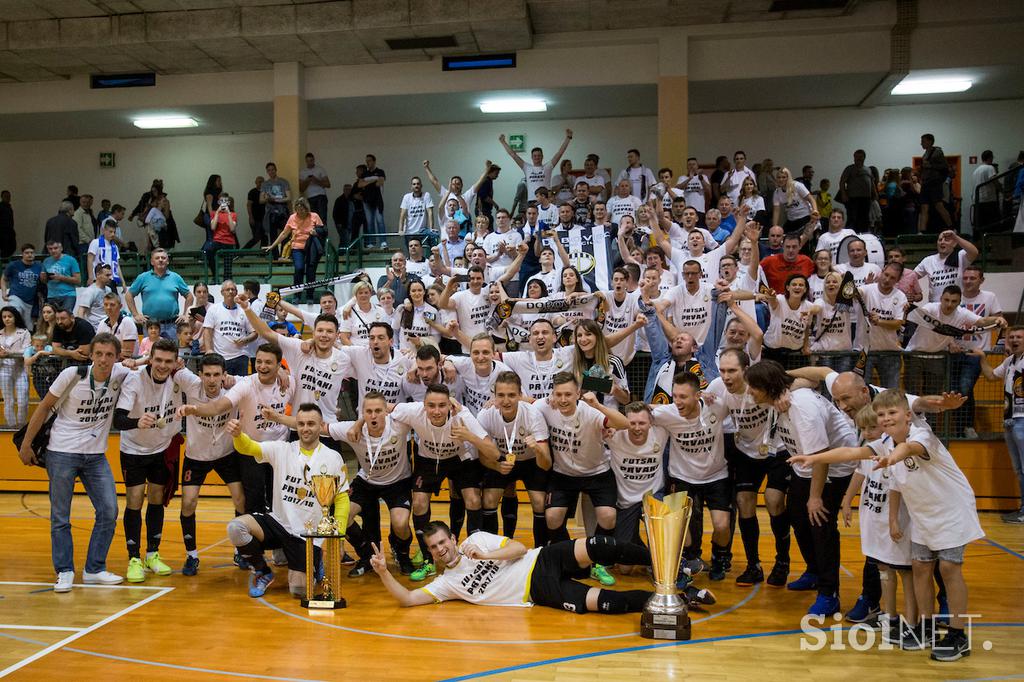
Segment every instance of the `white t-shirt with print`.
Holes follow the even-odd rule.
[[[455,392],[458,401],[473,414],[479,416],[484,404],[494,398],[494,386],[498,375],[503,372],[512,370],[504,362],[492,360],[490,372],[485,376],[479,376],[470,358],[463,356],[451,356],[447,358],[453,363],[456,369],[457,377]]]
[[[692,484],[708,483],[728,478],[728,468],[724,453],[724,420],[729,414],[729,408],[721,403],[706,403],[702,399],[698,416],[694,418],[682,417],[675,405],[658,405],[652,411],[655,424],[666,429],[670,435],[668,472],[671,477]]]
[[[130,418],[139,419],[145,414],[153,414],[157,420],[164,419],[164,425],[143,429],[138,428],[122,431],[120,438],[120,449],[122,453],[134,455],[147,455],[161,452],[167,448],[173,436],[180,431],[180,419],[176,414],[176,409],[181,404],[181,389],[175,377],[170,377],[160,384],[153,380],[148,366],[133,371],[126,378],[117,402],[117,409],[126,409]]]
[[[266,419],[262,415],[262,409],[266,407],[283,414],[291,403],[295,392],[295,381],[290,381],[287,388],[282,388],[276,379],[271,384],[262,384],[257,374],[251,374],[243,378],[238,379],[225,395],[238,412],[242,432],[255,441],[262,442],[288,439],[289,427]]]
[[[578,477],[596,475],[609,470],[610,464],[609,455],[603,443],[603,435],[606,419],[602,412],[581,401],[577,402],[574,414],[570,416],[565,416],[547,400],[541,400],[534,404],[547,422],[552,461],[552,470],[564,475]]]
[[[611,457],[612,469],[615,475],[617,486],[617,505],[621,510],[641,502],[646,493],[653,493],[660,489],[662,482],[662,463],[664,447],[668,441],[668,433],[663,428],[652,426],[643,444],[637,445],[630,440],[628,430],[619,430],[607,441]]]
[[[378,305],[371,303],[369,312],[360,309],[358,305],[354,305],[347,319],[339,318],[339,331],[350,333],[350,340],[352,345],[365,347],[369,345],[369,326],[377,321],[391,325],[391,317]]]
[[[315,349],[308,353],[303,353],[301,347],[303,342],[300,338],[280,337],[278,341],[296,388],[293,398],[293,407],[308,402],[317,404],[322,412],[323,420],[328,424],[338,421],[337,411],[342,379],[352,375],[352,369],[347,354],[336,348],[332,348],[328,357],[322,358],[317,355]]]
[[[422,193],[418,198],[411,192],[404,195],[401,201],[400,208],[406,210],[406,219],[405,234],[409,235],[422,233],[427,231],[427,214],[434,209],[434,204],[431,196],[429,192]]]
[[[497,406],[491,406],[480,411],[478,421],[495,443],[502,455],[512,452],[517,461],[522,460],[535,459],[535,454],[527,449],[526,440],[527,436],[532,436],[537,443],[547,442],[549,435],[549,429],[544,417],[538,408],[524,402],[518,402],[516,417],[510,422],[506,421]]]
[[[551,394],[553,387],[552,379],[555,373],[571,370],[574,347],[559,347],[554,349],[551,358],[545,361],[538,361],[534,351],[522,351],[508,352],[501,354],[501,360],[513,371],[519,374],[522,384],[522,391],[524,395],[537,399],[545,398]]]
[[[230,309],[226,308],[222,303],[218,302],[208,306],[207,311],[203,324],[203,329],[212,329],[212,352],[219,354],[227,360],[246,355],[246,346],[236,344],[235,340],[243,338],[252,333],[253,329],[244,311],[240,306],[236,305]]]
[[[190,459],[198,461],[212,461],[230,454],[233,450],[232,438],[226,429],[227,422],[235,416],[235,409],[209,417],[190,415],[186,417],[186,432],[185,455]],[[175,374],[175,380],[181,387],[186,402],[190,404],[202,404],[211,402],[225,395],[226,391],[221,387],[213,398],[208,397],[202,385],[203,380],[185,367]]]
[[[460,600],[479,605],[531,607],[529,589],[531,576],[541,548],[529,549],[524,556],[514,560],[473,560],[464,555],[466,545],[472,544],[485,552],[491,552],[503,547],[509,542],[508,538],[479,530],[460,544],[460,558],[454,566],[448,567],[430,583],[421,588],[437,602]]]
[[[874,460],[861,460],[858,465],[858,473],[864,476],[864,482],[861,489],[858,515],[859,521],[862,551],[864,555],[889,565],[908,566],[912,563],[911,544],[913,533],[912,523],[906,504],[901,500],[898,515],[898,523],[902,532],[902,537],[898,542],[891,539],[889,519],[891,498],[890,493],[892,474],[888,468],[876,470]]]
[[[945,287],[951,285],[962,285],[963,272],[968,264],[967,252],[962,250],[958,253],[956,266],[946,265],[947,257],[942,257],[938,253],[930,255],[921,260],[914,271],[919,277],[928,277],[928,302],[938,302]]]
[[[49,392],[60,400],[56,418],[52,426],[48,449],[52,451],[81,454],[101,454],[106,452],[108,435],[112,424],[113,413],[126,378],[133,371],[116,362],[107,383],[93,381],[91,367],[85,379],[79,375],[77,366],[68,367],[61,371],[50,387]]]
[[[299,537],[306,532],[307,523],[319,523],[323,511],[310,487],[310,476],[322,474],[338,476],[337,493],[347,492],[349,485],[346,466],[340,454],[318,442],[311,454],[303,452],[298,441],[292,442],[271,441],[260,443],[261,453],[256,459],[262,463],[269,463],[273,469],[273,498],[271,515],[293,536]],[[322,543],[322,538],[314,541],[318,545]]]
[[[369,483],[379,486],[389,485],[411,477],[411,464],[408,452],[408,442],[411,429],[407,424],[397,422],[388,415],[381,437],[374,437],[369,435],[367,426],[364,422],[359,439],[353,441],[347,436],[355,421],[337,422],[329,426],[329,436],[340,442],[346,442],[351,446],[356,455],[359,465],[358,477]]]
[[[436,426],[431,423],[422,403],[403,403],[396,406],[390,415],[395,421],[410,426],[416,433],[419,445],[418,456],[428,459],[443,460],[459,457],[462,461],[478,457],[474,447],[466,441],[455,439],[451,433],[452,426],[459,423],[478,438],[487,438],[486,432],[475,417],[466,410],[460,410],[458,414],[450,416],[442,426]]]
[[[819,393],[810,389],[802,388],[790,392],[790,409],[779,414],[777,434],[783,447],[790,455],[803,454],[815,454],[835,447],[856,447],[859,440],[855,429],[846,415]],[[829,477],[842,477],[850,475],[856,468],[856,462],[844,462],[829,465]],[[794,473],[802,478],[812,478],[813,465],[793,464]]]

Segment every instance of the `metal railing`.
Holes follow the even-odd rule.
[[[988,180],[976,186],[973,193],[970,211],[970,221],[976,232],[981,229],[990,230],[997,230],[1010,229],[1017,215],[1012,210],[1013,202],[1011,196],[1016,177],[1020,173],[1022,166],[1018,164],[994,176]],[[982,188],[990,185],[995,186],[997,194],[996,204],[1000,213],[994,222],[978,224],[979,218],[976,214],[976,208],[978,204]]]

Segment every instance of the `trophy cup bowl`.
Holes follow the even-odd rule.
[[[692,501],[684,491],[665,496],[661,501],[647,493],[642,501],[648,543],[651,552],[655,591],[646,604],[641,615],[641,637],[654,639],[687,640],[691,638],[690,622],[686,600],[680,596],[676,587],[676,580],[682,555],[685,535],[692,511]]]
[[[317,527],[317,533],[321,535],[337,535],[337,522],[331,514],[331,508],[336,494],[339,476],[323,473],[309,476],[310,487],[317,501],[322,506],[322,517]]]

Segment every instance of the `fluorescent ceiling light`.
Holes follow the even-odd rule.
[[[960,92],[968,90],[974,84],[970,79],[964,78],[915,78],[908,76],[890,91],[892,95],[915,95]]]
[[[155,117],[147,117],[134,119],[133,122],[136,127],[142,129],[160,129],[197,127],[199,124],[194,118],[182,116],[167,116],[161,117],[157,116]]]
[[[486,113],[512,113],[535,112],[543,112],[547,110],[547,104],[545,100],[537,98],[510,98],[512,99],[490,100],[481,102],[480,107],[481,112]]]

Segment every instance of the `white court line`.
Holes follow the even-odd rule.
[[[841,569],[846,576],[852,578],[853,574],[844,566],[841,563],[839,567]]]
[[[45,631],[58,631],[79,632],[85,628],[70,627],[48,626],[16,625],[17,624],[0,624],[0,630],[22,630]]]
[[[113,585],[91,584],[74,584],[74,587],[79,588],[119,589],[167,590],[172,588],[151,586],[135,585]],[[54,583],[50,582],[7,581],[0,581],[0,585],[46,586],[52,587]]]
[[[0,671],[0,678],[4,677],[88,634],[108,624],[175,589],[171,586],[161,588],[148,588],[159,590],[155,593],[88,627],[53,644]],[[31,584],[41,584],[39,583],[27,583]]]
[[[225,536],[224,538],[217,542],[209,545],[197,550],[197,553],[202,553],[208,550],[218,546],[228,541],[229,538]]]

